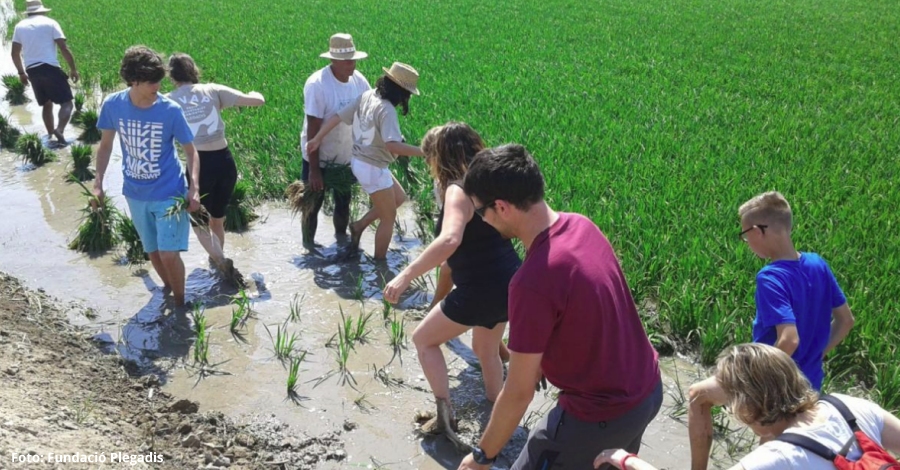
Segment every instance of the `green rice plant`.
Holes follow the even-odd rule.
[[[106,251],[114,247],[120,239],[118,232],[122,215],[113,204],[111,198],[106,197],[99,202],[81,182],[77,183],[82,187],[82,193],[87,199],[87,206],[81,211],[84,215],[76,235],[69,245],[70,249],[86,253],[97,253]]]
[[[382,319],[387,322],[390,317],[393,309],[392,304],[386,300],[382,298]]]
[[[328,164],[323,168],[322,177],[324,187],[330,189],[324,193],[327,200],[323,202],[326,211],[334,205],[330,197],[333,192],[341,194],[350,194],[354,192],[357,182],[349,165]],[[297,180],[290,184],[285,191],[285,196],[294,215],[311,211],[319,195],[314,195],[310,187],[306,185],[301,181]]]
[[[356,317],[355,322],[353,317],[345,315],[340,304],[339,309],[342,321],[339,327],[339,331],[343,331],[344,338],[348,341],[351,346],[355,343],[366,343],[371,332],[369,322],[374,312],[366,313],[362,312]]]
[[[395,313],[388,326],[389,336],[389,343],[393,350],[395,358],[399,355],[402,363],[401,349],[406,349],[407,339],[405,328],[405,318],[401,315],[399,316]]]
[[[14,149],[18,140],[22,133],[21,131],[10,122],[10,118],[6,115],[0,114],[0,148],[7,149]]]
[[[354,299],[362,303],[365,299],[364,278],[363,274],[361,273],[357,275],[355,282],[354,290],[352,295]]]
[[[305,350],[300,356],[290,358],[290,364],[288,370],[288,376],[286,386],[288,398],[295,402],[299,400],[299,396],[297,393],[297,385],[299,378],[299,369],[300,365],[305,359],[307,353]]]
[[[252,209],[247,197],[251,187],[250,183],[245,180],[241,180],[236,183],[230,202],[226,208],[225,230],[236,232],[242,232],[248,229],[250,223],[259,217]]]
[[[299,322],[301,318],[301,307],[303,302],[305,298],[305,293],[301,296],[299,293],[295,293],[292,297],[290,305],[290,310],[288,320],[294,322]]]
[[[71,117],[71,122],[74,124],[81,124],[81,118],[83,111],[84,105],[86,101],[86,96],[81,90],[75,94],[73,99],[74,105],[74,110]]]
[[[288,333],[287,322],[283,326],[279,325],[276,330],[276,334],[273,336],[267,325],[263,325],[269,335],[273,345],[273,350],[276,358],[282,361],[288,360],[293,356],[296,342],[300,337],[295,333]]]
[[[40,137],[35,133],[27,133],[19,137],[16,144],[16,151],[22,158],[26,162],[36,166],[41,166],[56,159],[55,154],[44,147]]]
[[[97,126],[99,115],[98,111],[94,109],[87,109],[80,114],[79,120],[78,124],[84,129],[77,139],[87,144],[92,144],[100,141],[101,137],[101,133]]]
[[[2,82],[7,91],[5,97],[5,99],[9,101],[11,105],[21,105],[26,103],[30,100],[25,93],[26,85],[22,83],[17,75],[2,75]]]
[[[240,310],[243,316],[250,318],[253,312],[252,309],[252,299],[246,289],[240,289],[231,299],[233,305],[237,306],[238,310]]]
[[[209,339],[210,335],[209,328],[207,324],[207,319],[204,312],[204,306],[198,302],[193,305],[191,315],[195,336],[193,355],[194,363],[204,367],[209,365],[208,355],[209,351]]]
[[[83,182],[94,178],[94,174],[90,168],[90,166],[92,159],[92,148],[87,145],[74,144],[70,149],[72,160],[72,169],[69,174],[71,179]]]
[[[118,235],[125,248],[125,252],[123,258],[126,263],[131,266],[138,265],[142,265],[149,260],[149,255],[144,251],[142,242],[131,218],[120,214],[116,222]]]

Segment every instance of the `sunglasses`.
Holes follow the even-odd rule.
[[[495,207],[496,203],[496,199],[480,207],[477,208],[473,211],[483,219],[485,215],[486,210]]]
[[[752,225],[751,227],[743,231],[738,234],[739,238],[745,242],[748,240],[747,236],[748,232],[752,231],[755,228],[761,229],[760,230],[763,235],[765,234],[765,229],[769,226],[765,225]]]

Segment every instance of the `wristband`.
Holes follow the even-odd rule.
[[[622,470],[626,470],[626,463],[628,459],[632,458],[636,458],[638,457],[636,454],[630,453],[625,456],[622,459],[620,463],[620,469]]]

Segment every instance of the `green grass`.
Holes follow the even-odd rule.
[[[5,99],[9,101],[10,105],[21,105],[27,103],[29,99],[25,92],[26,87],[20,80],[17,75],[3,75],[0,79],[7,91],[6,92]]]
[[[38,167],[56,160],[56,155],[51,151],[44,147],[40,136],[36,133],[27,133],[19,137],[16,142],[16,151],[24,161]]]
[[[209,80],[266,94],[267,106],[224,116],[242,177],[255,182],[251,196],[277,197],[301,174],[297,139],[303,113],[298,79],[327,64],[317,57],[334,31],[349,31],[368,56],[358,67],[374,83],[383,67],[398,59],[420,70],[423,95],[412,99],[410,115],[399,119],[408,142],[417,143],[428,128],[452,119],[465,120],[481,133],[488,145],[519,141],[532,151],[545,172],[548,199],[556,209],[586,214],[598,224],[616,248],[636,301],[655,303],[654,332],[698,350],[708,363],[725,344],[750,340],[755,273],[763,264],[735,236],[738,230],[736,207],[754,194],[774,188],[786,194],[795,210],[797,248],[819,252],[830,262],[858,320],[853,332],[827,360],[827,373],[880,390],[883,406],[900,410],[900,363],[894,360],[900,339],[900,302],[896,298],[900,237],[896,220],[898,171],[900,95],[899,49],[893,45],[900,34],[900,13],[894,0],[837,0],[833,2],[764,0],[760,2],[675,0],[668,3],[615,0],[604,2],[547,1],[443,2],[428,0],[397,9],[395,4],[351,0],[344,8],[359,13],[351,17],[329,8],[298,9],[292,1],[274,0],[264,8],[248,9],[239,1],[176,3],[153,0],[135,6],[105,0],[71,0],[52,6],[84,69],[96,74],[102,87],[120,86],[116,74],[125,44],[144,43],[164,52],[187,51],[193,55]],[[124,13],[111,22],[106,11],[164,10],[183,20],[177,28]],[[243,27],[228,29],[206,19],[240,14]],[[430,184],[407,189],[414,204],[427,200]],[[421,172],[424,162],[413,158],[409,166]],[[297,37],[295,29],[320,32]],[[265,71],[259,69],[258,57],[266,57]],[[427,221],[417,230],[427,238]],[[291,28],[270,28],[271,24],[291,24]]]

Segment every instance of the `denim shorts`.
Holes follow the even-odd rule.
[[[379,191],[391,188],[394,184],[392,174],[388,168],[380,168],[376,166],[358,159],[354,158],[351,163],[351,170],[365,192],[370,195]]]
[[[171,199],[160,201],[142,201],[126,197],[133,221],[141,240],[145,252],[149,254],[158,251],[174,252],[187,251],[190,226],[190,218],[188,213],[184,211],[171,216],[166,216],[166,212],[176,203]]]

